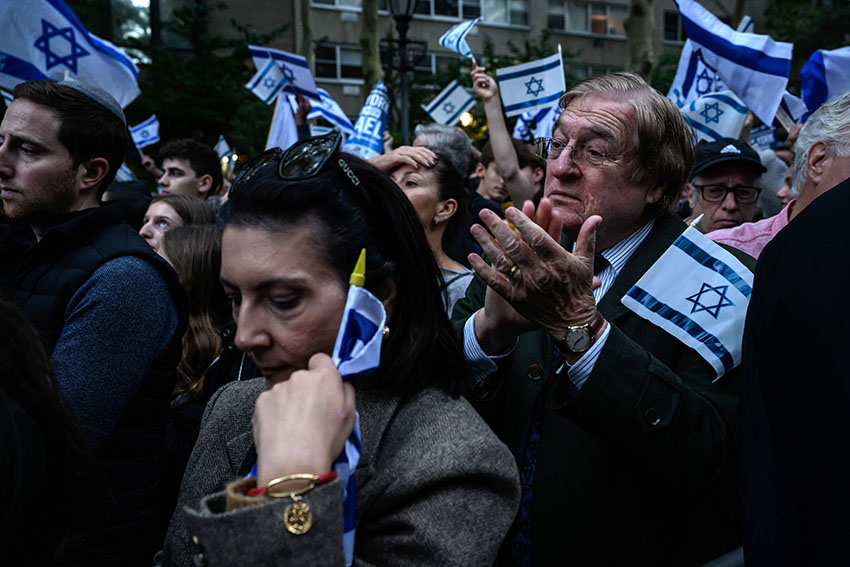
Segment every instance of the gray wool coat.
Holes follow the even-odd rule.
[[[357,518],[354,565],[461,565],[480,566],[491,565],[517,510],[520,491],[516,464],[511,454],[467,402],[430,388],[404,401],[395,396],[362,386],[355,397],[362,432],[362,455],[355,473]],[[274,565],[323,566],[344,564],[342,545],[342,493],[339,480],[317,487],[302,496],[313,512],[313,527],[304,535],[292,535],[283,526],[283,513],[291,503],[288,497],[225,513],[223,485],[235,478],[253,442],[251,422],[255,400],[265,389],[264,379],[232,383],[220,389],[208,404],[199,438],[186,471],[161,558],[164,565],[189,566],[200,553],[209,567],[228,565]]]

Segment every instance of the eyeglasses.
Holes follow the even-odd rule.
[[[762,188],[752,186],[738,185],[731,187],[720,184],[713,184],[699,185],[692,183],[691,184],[700,191],[703,199],[707,202],[720,202],[726,199],[727,193],[733,192],[736,202],[747,204],[756,203]]]
[[[535,152],[537,156],[543,159],[553,160],[558,158],[564,150],[572,150],[573,158],[577,163],[584,163],[594,166],[601,166],[607,161],[615,161],[621,154],[614,154],[606,152],[596,144],[592,143],[588,144],[576,143],[572,146],[560,140],[546,137],[535,138]]]
[[[287,181],[297,181],[311,178],[319,174],[329,161],[336,164],[341,171],[351,182],[355,187],[359,187],[361,182],[342,157],[338,157],[335,163],[331,158],[336,155],[341,144],[342,136],[337,132],[300,141],[285,151],[279,148],[270,149],[251,160],[243,168],[235,179],[231,187],[231,194],[243,184],[248,182],[260,171],[271,164],[276,164],[278,177]]]

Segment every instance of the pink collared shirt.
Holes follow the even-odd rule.
[[[796,201],[792,200],[776,215],[756,222],[746,223],[730,228],[716,230],[706,235],[713,241],[731,246],[745,252],[756,259],[769,241],[783,228],[788,224],[791,210]]]

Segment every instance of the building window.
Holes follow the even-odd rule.
[[[457,61],[457,57],[434,53],[426,53],[422,59],[414,64],[413,69],[413,83],[421,82],[427,83],[433,80],[435,75],[449,72],[453,64]]]
[[[527,0],[416,0],[414,14],[429,17],[444,17],[465,20],[473,19],[483,15],[486,22],[528,26],[528,9]],[[360,5],[360,0],[312,0],[313,4],[346,5],[340,2],[351,2]],[[378,9],[383,12],[389,12],[389,0],[379,0]]]
[[[362,81],[362,55],[359,47],[355,47],[339,45],[319,44],[315,50],[315,78],[320,79],[338,80],[343,79]]]
[[[360,9],[361,5],[361,0],[311,0],[311,5],[324,6],[328,6],[343,7]]]
[[[664,41],[680,42],[684,42],[687,38],[685,30],[681,18],[680,12],[666,11],[664,13]]]
[[[562,30],[573,32],[612,36],[625,36],[625,22],[627,15],[627,7],[622,5],[556,0],[548,0],[548,24],[551,29]]]

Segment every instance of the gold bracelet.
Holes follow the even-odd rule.
[[[327,473],[320,475],[301,473],[303,474],[293,474],[273,479],[266,486],[265,495],[270,498],[283,498],[288,497],[292,498],[310,491],[318,485],[324,484],[333,480],[338,476],[334,473]],[[298,480],[306,480],[310,481],[309,485],[303,488],[293,491],[274,492],[273,489],[284,483]]]

